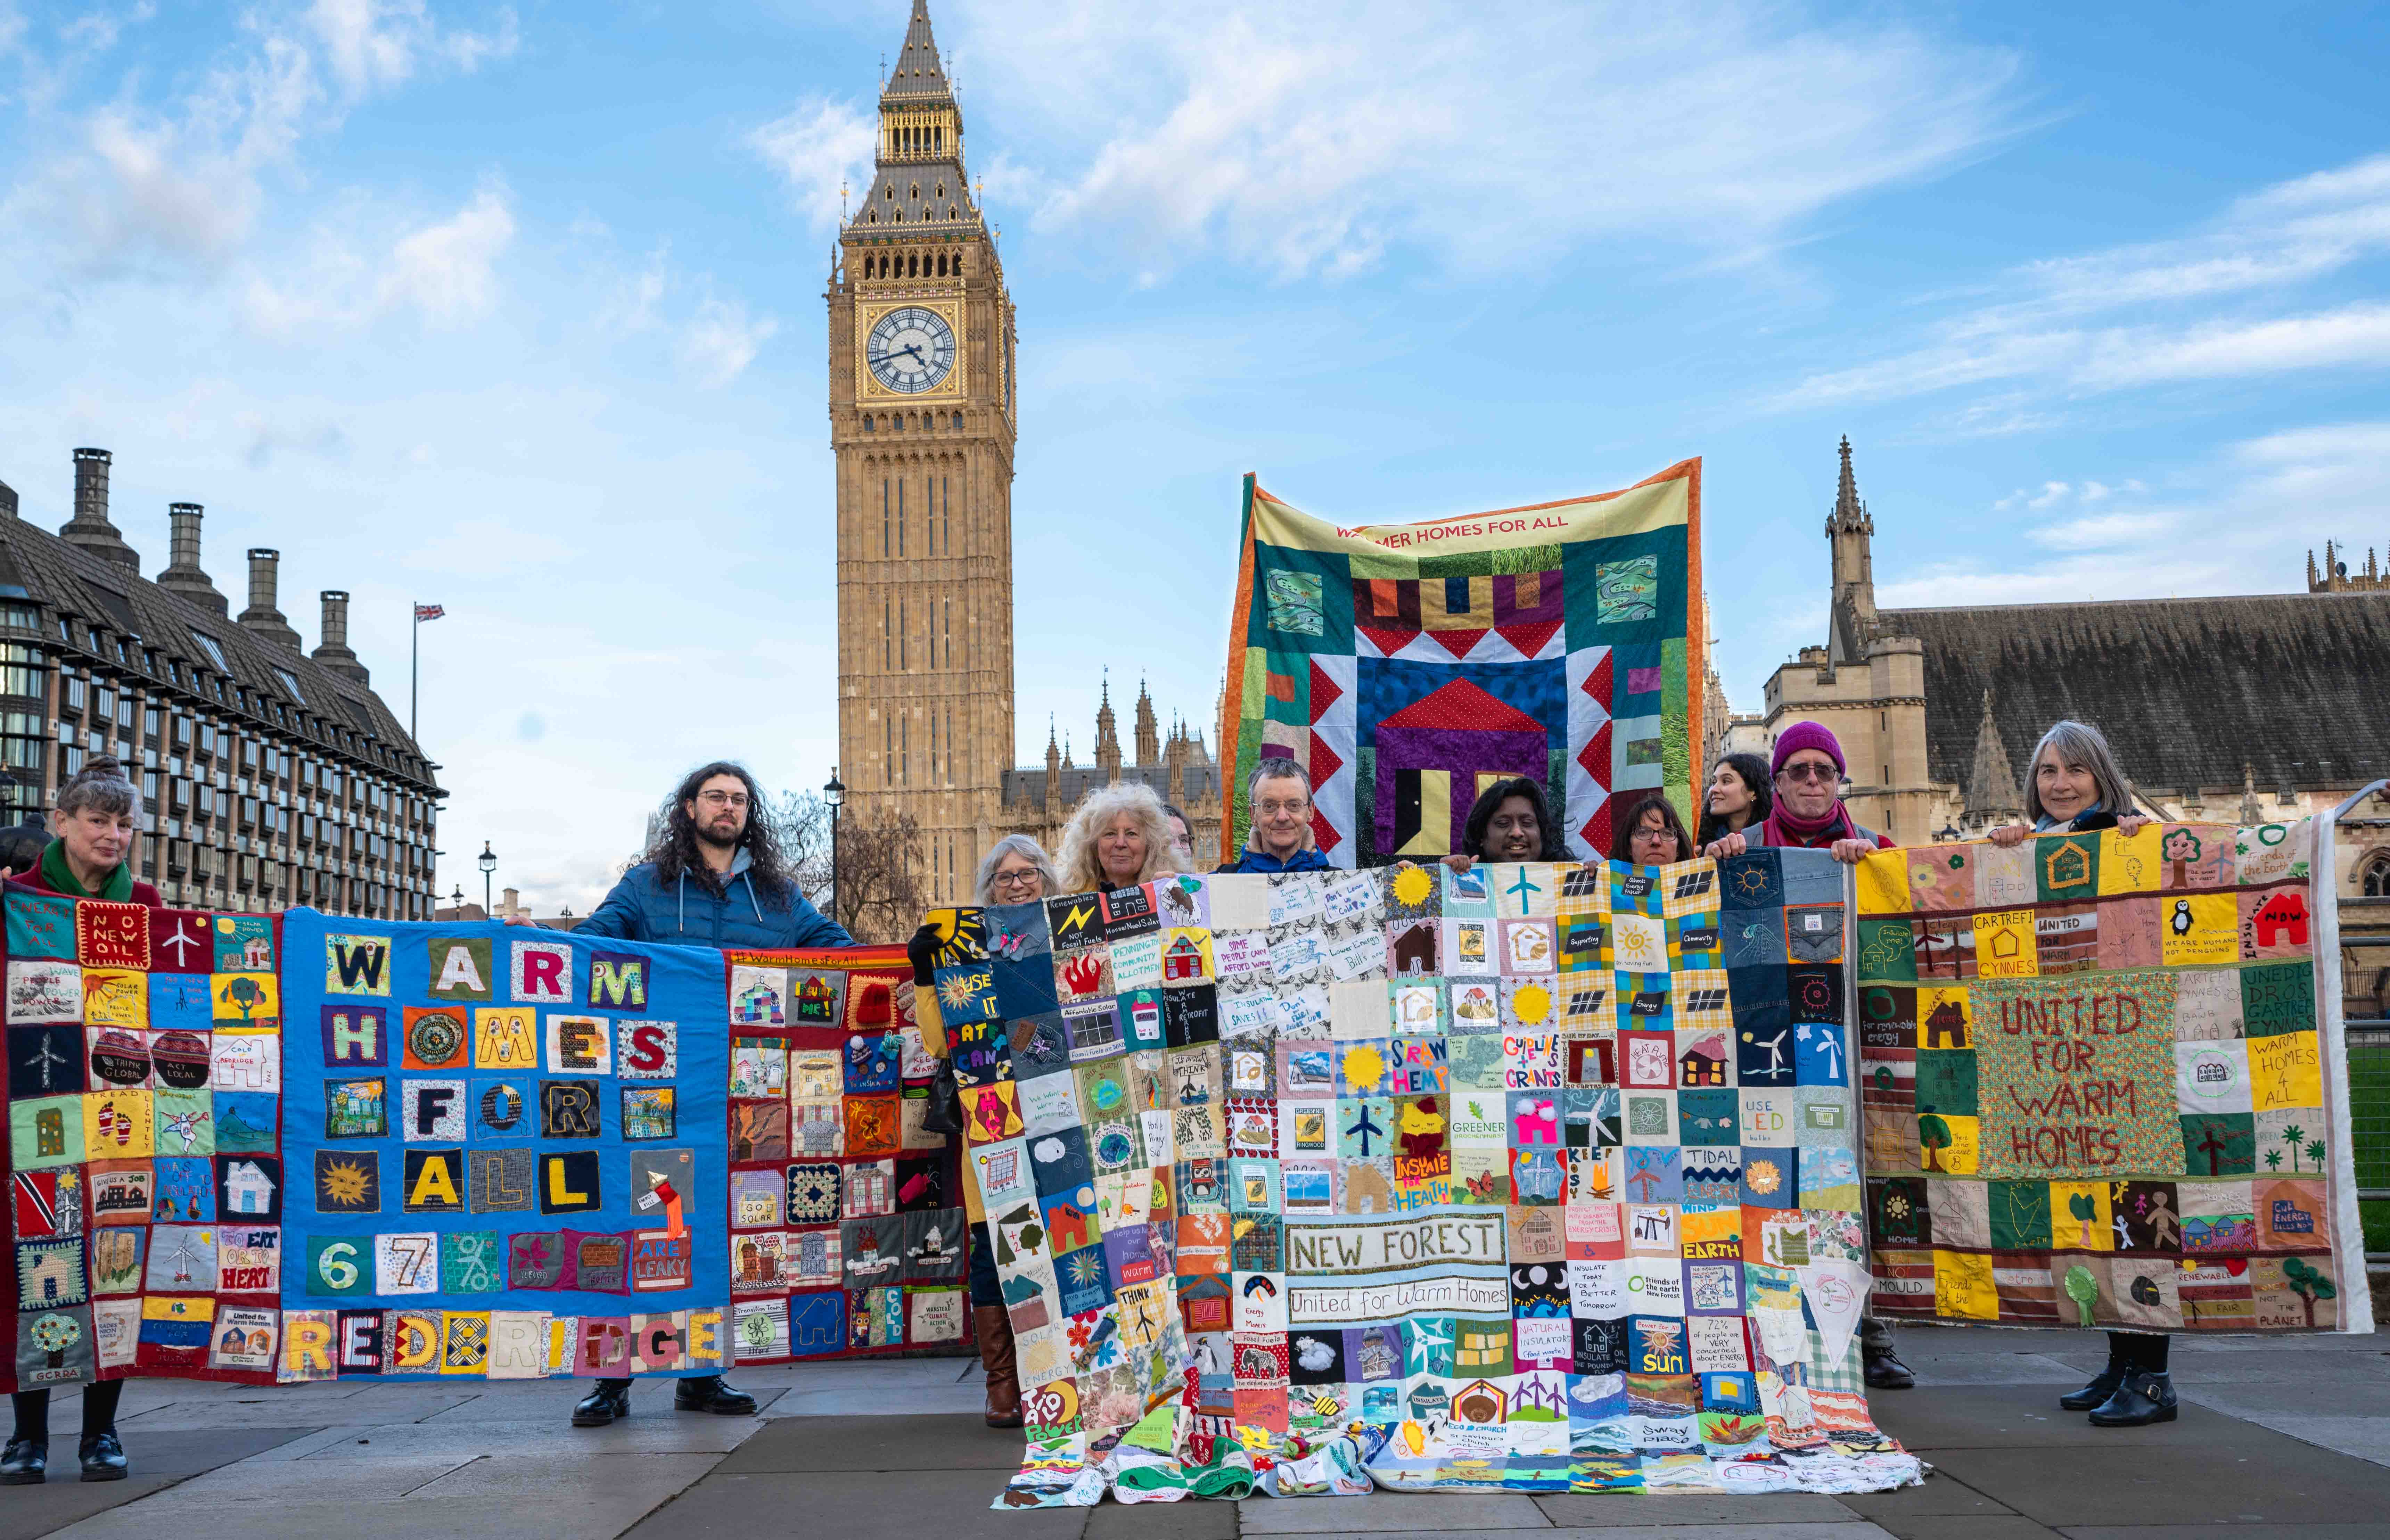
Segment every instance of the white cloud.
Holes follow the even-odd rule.
[[[502,190],[486,187],[452,218],[409,234],[396,244],[380,288],[384,306],[410,305],[434,324],[452,325],[485,314],[495,303],[497,283],[493,265],[511,242],[517,225]]]
[[[2125,547],[2149,548],[2178,527],[2183,516],[2169,512],[2136,512],[2081,517],[2048,524],[2027,531],[2027,538],[2048,548],[2065,550],[2088,550]]]
[[[1913,396],[2001,381],[2024,381],[2045,391],[2082,394],[2185,381],[2267,376],[2299,370],[2390,366],[2390,306],[2369,302],[2299,305],[2291,291],[2390,252],[2390,156],[2378,156],[2270,186],[2233,203],[2207,228],[2177,238],[2027,263],[2004,276],[1996,300],[1930,324],[1921,341],[1879,360],[1810,377],[1777,398],[1780,408]],[[2218,316],[2213,307],[2229,301],[2243,313]]]
[[[742,302],[710,296],[700,303],[694,315],[681,328],[680,352],[683,362],[697,378],[709,386],[723,386],[737,378],[751,363],[764,343],[778,330],[779,322],[770,316],[750,317]]]
[[[816,96],[803,100],[789,113],[751,132],[748,147],[787,182],[796,206],[816,230],[834,228],[839,222],[842,186],[862,180],[872,160],[877,135],[875,116],[850,103]]]
[[[1030,203],[1040,229],[1120,231],[1139,247],[1129,271],[1146,281],[1200,254],[1218,254],[1278,276],[1343,276],[1374,266],[1394,246],[1419,246],[1456,264],[1479,263],[1527,241],[1547,254],[1585,241],[1654,239],[1734,261],[1780,245],[1803,222],[1843,199],[1948,168],[2008,130],[2016,58],[1894,23],[1820,22],[1758,0],[1711,0],[1660,9],[1612,0],[1489,9],[1451,0],[1340,0],[1297,8],[1253,0],[1198,6],[1157,6],[1140,0],[1082,0],[1026,13],[963,14],[955,32],[971,63],[972,101],[992,103],[1010,126],[1011,153],[987,165],[991,199]],[[818,224],[834,216],[837,178],[868,161],[872,124],[861,109],[815,97],[752,136]]]
[[[502,11],[500,29],[489,34],[438,27],[423,0],[315,0],[304,18],[305,28],[319,41],[331,72],[352,97],[404,83],[426,58],[447,63],[469,73],[486,60],[513,54],[519,42],[513,12]]]

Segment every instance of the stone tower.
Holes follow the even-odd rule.
[[[829,288],[829,417],[836,462],[841,776],[851,788],[850,817],[909,812],[921,827],[928,890],[936,903],[965,900],[969,874],[999,828],[1000,784],[1014,750],[1009,503],[1015,444],[1015,316],[991,232],[967,182],[961,114],[933,39],[925,0],[915,0],[904,43],[882,86],[873,178],[839,235]]]

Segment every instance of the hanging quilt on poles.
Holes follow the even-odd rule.
[[[1877,1491],[1918,1479],[1918,1465],[1870,1421],[1855,1334],[1868,1276],[1844,981],[1844,875],[1822,852],[1772,851],[1659,868],[1575,863],[1162,879],[1140,888],[933,917],[951,939],[935,1001],[956,1043],[967,1128],[966,1179],[978,1182],[1013,1324],[1028,1421],[1029,1455],[997,1508],[1189,1496],[1415,1491]]]
[[[2336,919],[2332,885],[2310,864],[2320,819],[2243,827],[2183,824],[2030,837],[2012,848],[1966,842],[1878,853],[1857,868],[1857,999],[1876,1315],[1969,1322],[2197,1331],[2371,1330],[2349,1140],[2346,1072],[2336,982],[2319,987]]]
[[[1695,620],[1701,588],[1700,461],[1696,457],[1622,492],[1416,523],[1334,527],[1277,500],[1248,477],[1227,678],[1222,772],[1224,862],[1249,821],[1245,779],[1262,757],[1287,756],[1306,770],[1315,788],[1314,837],[1333,866],[1348,868],[1456,853],[1478,792],[1498,780],[1522,775],[1542,783],[1572,856],[1601,860],[1610,851],[1615,796],[1664,789],[1690,824],[1702,735],[1704,632]]]

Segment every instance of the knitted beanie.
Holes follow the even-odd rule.
[[[1770,769],[1771,776],[1780,774],[1787,761],[1794,754],[1805,750],[1818,750],[1831,758],[1839,775],[1846,771],[1844,756],[1837,738],[1830,729],[1815,722],[1802,721],[1794,724],[1783,731],[1775,740]]]

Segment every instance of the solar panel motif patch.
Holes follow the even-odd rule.
[[[1880,853],[1857,868],[1857,1013],[1877,1314],[1998,1324],[2272,1332],[2371,1329],[2357,1212],[2340,1000],[2318,977],[2338,925],[2333,883],[2312,866],[2320,820],[2244,827],[2175,824],[2030,838],[2012,849],[1971,842]]]
[[[970,1120],[965,1166],[985,1203],[1023,1381],[1030,1453],[996,1507],[1084,1506],[1105,1494],[1225,1496],[1411,1491],[1866,1491],[1915,1482],[1919,1466],[1871,1424],[1855,1336],[1868,1273],[1845,1005],[1844,876],[1824,853],[1764,851],[1717,866],[1537,865],[1161,879],[1150,894],[1195,963],[1163,979],[1161,1036],[1059,1052],[1039,1046],[1065,970],[1118,978],[1116,939],[1040,944],[1089,899],[983,911],[983,933],[1009,955],[939,971],[940,1002],[970,1000],[966,977],[988,971],[1009,1056],[986,1086],[1005,1115]],[[1738,926],[1777,937],[1770,961],[1727,967],[1728,936]],[[1806,938],[1799,962],[1781,944],[1788,922]]]
[[[1349,869],[1403,857],[1424,861],[1460,849],[1468,811],[1485,786],[1525,775],[1546,786],[1573,856],[1597,859],[1610,849],[1615,797],[1664,789],[1689,820],[1702,713],[1703,634],[1687,621],[1700,586],[1700,463],[1692,458],[1624,492],[1414,524],[1340,528],[1302,514],[1246,480],[1238,595],[1227,668],[1227,716],[1235,725],[1221,771],[1233,805],[1223,829],[1247,828],[1245,777],[1261,757],[1289,757],[1306,769],[1315,786],[1314,837],[1333,865]]]

